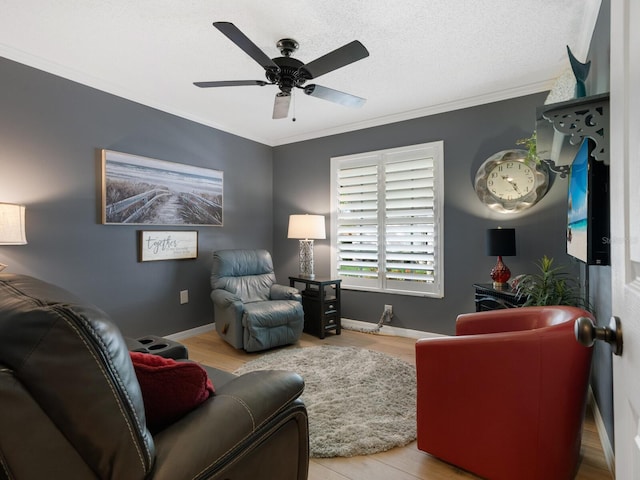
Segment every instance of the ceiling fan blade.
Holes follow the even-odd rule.
[[[282,92],[278,92],[275,97],[273,113],[273,119],[287,118],[289,109],[291,99],[291,95]]]
[[[213,26],[230,39],[234,43],[258,63],[266,70],[272,69],[279,70],[278,66],[257,46],[232,23],[228,22],[214,22]]]
[[[212,81],[198,82],[194,82],[194,85],[201,88],[219,87],[236,86],[252,86],[256,85],[261,87],[270,83],[260,80],[232,80],[230,81]]]
[[[304,93],[308,95],[326,100],[349,107],[358,108],[364,105],[366,101],[366,99],[360,97],[325,87],[319,85],[311,84],[304,87]]]
[[[368,50],[358,41],[356,40],[343,46],[316,59],[301,67],[301,70],[307,74],[308,78],[312,79],[342,67],[369,56]]]

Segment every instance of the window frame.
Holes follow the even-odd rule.
[[[331,200],[331,265],[332,278],[341,278],[341,288],[383,293],[440,298],[444,298],[443,238],[444,168],[444,141],[426,143],[330,158],[331,170],[330,190]],[[433,176],[424,178],[433,180],[433,223],[434,249],[433,253],[434,275],[434,282],[415,282],[389,279],[385,268],[387,255],[389,251],[387,247],[385,226],[387,222],[387,211],[385,195],[390,191],[385,182],[385,166],[395,163],[431,159],[434,164],[429,168]],[[359,278],[340,275],[338,268],[339,240],[338,232],[339,192],[338,174],[349,168],[367,167],[376,166],[376,180],[377,190],[376,207],[377,217],[376,230],[379,241],[375,250],[378,270],[372,278]]]

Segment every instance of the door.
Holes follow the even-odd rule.
[[[611,6],[610,146],[611,160],[611,229],[613,314],[621,319],[624,338],[624,350],[622,355],[613,359],[614,378],[615,444],[616,468],[616,478],[620,480],[640,480],[640,28],[640,0],[611,0]]]

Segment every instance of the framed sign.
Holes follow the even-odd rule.
[[[139,261],[143,262],[150,261],[184,259],[197,259],[198,251],[197,245],[198,231],[146,231],[138,231],[139,241]]]
[[[154,159],[103,149],[101,153],[102,167],[102,194],[101,211],[103,224],[180,225],[223,226],[223,171]]]

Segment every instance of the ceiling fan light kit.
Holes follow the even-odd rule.
[[[293,88],[299,88],[307,95],[349,107],[357,108],[363,106],[366,100],[360,97],[319,85],[313,84],[304,85],[306,82],[367,57],[369,53],[362,43],[356,40],[326,54],[306,64],[291,56],[300,47],[296,40],[289,38],[279,40],[276,45],[282,56],[271,59],[232,23],[228,22],[214,22],[212,26],[216,28],[265,69],[265,76],[267,80],[238,80],[194,82],[195,86],[202,88],[240,86],[254,86],[277,85],[280,90],[275,97],[273,113],[273,119],[287,118]]]

